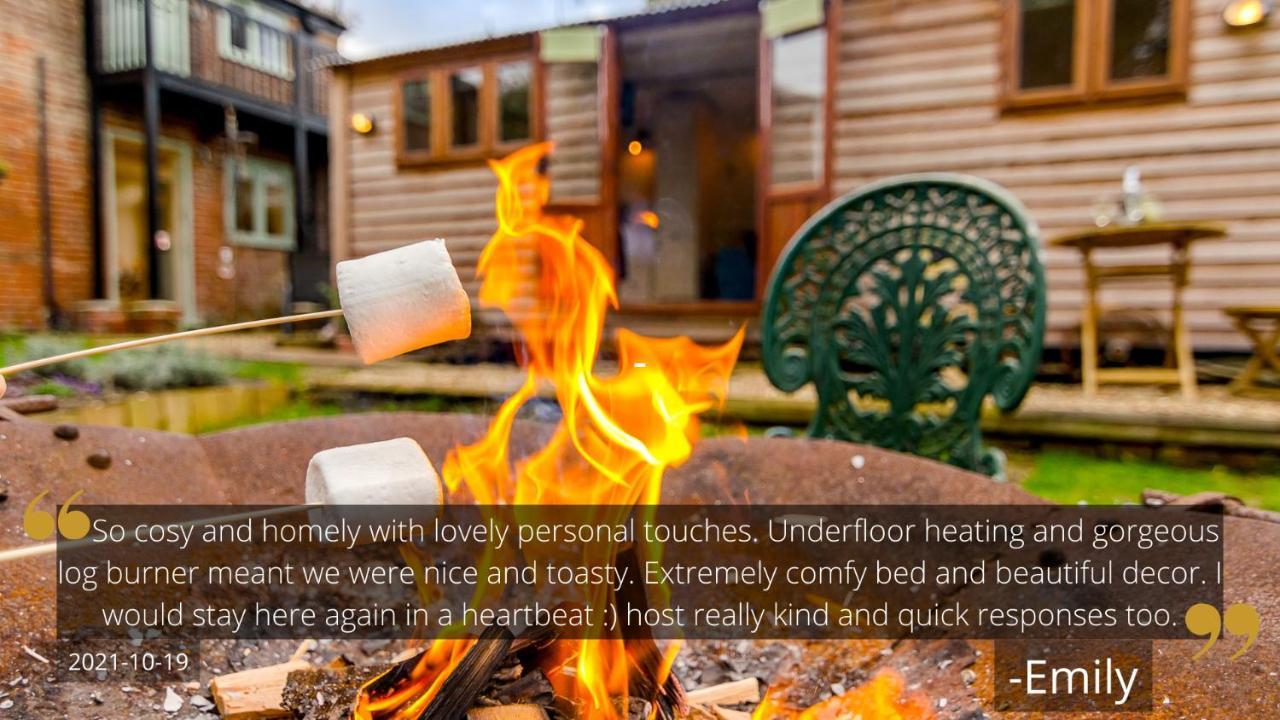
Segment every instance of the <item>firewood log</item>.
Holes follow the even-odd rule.
[[[300,658],[276,665],[247,670],[215,678],[210,683],[210,689],[219,712],[223,720],[258,720],[269,718],[291,717],[292,713],[284,707],[282,695],[290,672],[312,669],[312,665]]]
[[[548,720],[548,716],[545,710],[540,706],[527,704],[517,704],[470,709],[467,714],[467,720]]]
[[[742,680],[724,683],[686,692],[686,696],[689,702],[706,706],[719,705],[732,705],[745,702],[758,703],[761,699],[759,681],[755,678],[747,678]]]

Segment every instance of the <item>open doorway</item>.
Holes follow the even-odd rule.
[[[618,212],[620,235],[619,290],[623,304],[640,305],[753,301],[757,260],[756,209],[758,154],[758,59],[759,15],[753,12],[623,30],[618,34],[621,86],[619,115]]]
[[[158,196],[160,231],[155,239],[148,237],[147,218],[145,152],[141,134],[112,128],[104,133],[104,216],[106,246],[104,274],[107,298],[124,303],[149,300],[173,301],[181,308],[184,321],[190,322],[196,319],[192,212],[192,172],[190,147],[183,143],[163,138],[158,147]],[[155,287],[151,281],[152,261],[159,263]],[[156,244],[156,253],[151,253],[151,243]]]

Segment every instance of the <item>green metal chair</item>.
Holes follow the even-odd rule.
[[[925,456],[990,475],[1003,476],[1004,454],[983,445],[978,421],[987,395],[1004,412],[1015,410],[1031,385],[1042,352],[1046,295],[1037,226],[1020,203],[1003,188],[975,177],[936,173],[899,176],[868,185],[828,204],[796,233],[781,255],[769,283],[762,316],[763,361],[769,380],[780,389],[791,393],[813,381],[820,399],[808,431],[810,436],[850,440]]]

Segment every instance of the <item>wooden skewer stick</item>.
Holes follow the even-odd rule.
[[[287,514],[306,510],[324,505],[322,503],[310,503],[275,507],[216,517],[192,520],[174,525],[179,527],[222,524],[245,520]],[[59,546],[59,542],[46,542],[38,544],[15,548],[0,552],[0,564],[29,557],[41,556],[54,553]],[[67,549],[89,544],[90,540],[85,539],[70,541],[63,541],[62,546]]]
[[[130,340],[112,344],[89,348],[59,355],[30,361],[0,368],[0,375],[10,375],[25,371],[73,360],[117,351],[194,338],[284,324],[324,319],[342,316],[343,310],[336,309],[288,316],[249,321]]]

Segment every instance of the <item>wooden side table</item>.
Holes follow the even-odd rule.
[[[1100,383],[1153,384],[1178,384],[1184,398],[1193,399],[1198,393],[1192,344],[1183,309],[1183,293],[1188,283],[1191,264],[1190,247],[1194,241],[1226,237],[1225,226],[1212,223],[1185,223],[1157,222],[1128,226],[1111,226],[1070,233],[1052,239],[1051,245],[1074,248],[1081,252],[1086,279],[1086,300],[1081,323],[1081,343],[1083,386],[1086,396],[1096,396]],[[1169,281],[1172,286],[1171,326],[1172,367],[1152,368],[1098,368],[1099,292],[1103,285],[1114,281],[1150,278]],[[1095,264],[1095,251],[1167,244],[1171,248],[1168,262],[1148,264]]]
[[[1240,373],[1230,384],[1231,392],[1240,392],[1256,388],[1256,379],[1265,367],[1269,367],[1273,372],[1280,373],[1280,358],[1277,354],[1277,345],[1280,345],[1280,306],[1234,306],[1224,308],[1224,312],[1234,321],[1237,327],[1250,341],[1254,348],[1252,356]]]

